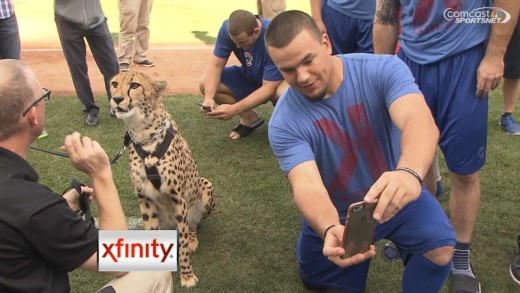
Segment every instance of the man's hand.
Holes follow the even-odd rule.
[[[354,265],[362,262],[369,259],[375,255],[375,246],[371,245],[369,250],[367,252],[354,255],[348,258],[343,259],[342,257],[345,253],[345,250],[341,246],[342,239],[345,226],[341,225],[336,225],[329,230],[326,235],[324,240],[323,255],[340,267],[346,267]]]
[[[81,138],[79,132],[75,132],[65,137],[63,149],[68,153],[72,164],[76,169],[85,173],[91,177],[98,176],[108,176],[111,178],[112,175],[108,156],[98,142],[85,136]]]
[[[396,171],[388,171],[382,174],[378,180],[373,184],[363,199],[367,202],[374,202],[377,198],[378,202],[373,217],[380,223],[384,223],[390,219],[401,209],[406,205],[419,197],[421,190],[421,186],[418,180],[411,174],[401,170]]]
[[[75,212],[79,210],[80,210],[79,198],[79,194],[76,189],[72,188],[71,188],[62,195],[66,199],[67,203],[71,209]],[[81,188],[81,192],[84,193],[88,194],[88,200],[89,204],[93,199],[94,191],[91,187],[86,186],[82,186]]]
[[[235,106],[228,104],[224,104],[220,105],[211,111],[206,113],[206,116],[211,119],[228,120],[232,118],[238,114],[235,110]]]
[[[476,93],[477,97],[482,98],[489,92],[494,89],[498,86],[503,75],[504,68],[504,64],[503,59],[485,56],[482,60],[477,70],[477,86]]]

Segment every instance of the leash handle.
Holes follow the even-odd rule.
[[[83,217],[84,215],[85,221],[86,221],[94,224],[94,220],[91,214],[89,201],[88,200],[88,194],[81,191],[81,187],[85,185],[73,178],[70,182],[70,186],[76,190],[78,192],[79,196],[79,202],[80,210]]]

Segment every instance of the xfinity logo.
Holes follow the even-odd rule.
[[[98,247],[99,271],[119,271],[160,270],[177,271],[177,230],[100,230]]]

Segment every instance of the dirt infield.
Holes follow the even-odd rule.
[[[198,83],[205,67],[205,64],[212,54],[213,46],[201,45],[173,45],[165,46],[151,47],[148,56],[156,65],[150,68],[146,68],[137,66],[133,66],[129,69],[143,72],[155,79],[164,80],[168,82],[168,86],[166,93],[170,94],[177,93],[188,93],[195,94],[199,93],[198,87]],[[29,65],[36,74],[42,85],[50,89],[56,94],[76,95],[68,68],[61,49],[44,49],[32,48],[30,49],[22,49],[21,59]],[[95,94],[105,94],[103,78],[92,57],[90,51],[87,52],[87,59],[90,79],[92,88]],[[229,64],[237,64],[238,61],[234,58],[230,58]]]

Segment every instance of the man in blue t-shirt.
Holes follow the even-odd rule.
[[[331,42],[333,55],[351,53],[373,53],[372,31],[376,0],[310,0],[311,10],[312,16],[323,33],[327,33]]]
[[[213,55],[209,61],[207,68],[200,82],[200,89],[204,97],[202,110],[208,118],[224,120],[230,119],[236,115],[240,115],[240,121],[230,134],[230,139],[238,139],[249,135],[264,123],[263,119],[259,117],[254,108],[270,100],[275,104],[282,92],[286,89],[287,85],[266,51],[264,44],[264,35],[270,21],[266,19],[262,19],[245,10],[237,10],[230,14],[229,19],[224,21],[219,31]],[[226,66],[232,51],[242,65],[239,66]],[[216,103],[221,104],[217,108]]]
[[[294,201],[303,218],[302,226],[297,245],[297,255],[301,279],[305,287],[312,290],[329,288],[350,292],[364,292],[370,258],[376,254],[373,244],[368,251],[343,259],[342,239],[347,208],[355,201],[378,202],[372,217],[377,221],[374,240],[389,239],[398,244],[406,266],[402,279],[402,292],[439,292],[449,273],[455,236],[453,228],[439,203],[423,188],[422,179],[432,162],[438,138],[438,132],[424,99],[406,65],[395,56],[378,56],[370,54],[352,54],[331,56],[331,44],[327,35],[323,34],[311,17],[300,11],[287,11],[274,18],[265,36],[268,52],[290,87],[280,98],[269,123],[269,141],[281,167],[292,185]]]
[[[485,0],[464,1],[460,0],[442,1],[416,0],[380,0],[377,5],[374,23],[374,48],[376,54],[394,54],[398,35],[401,48],[398,56],[408,65],[426,99],[440,132],[439,146],[444,155],[452,183],[450,194],[450,216],[457,233],[457,243],[455,247],[452,286],[452,292],[480,292],[480,285],[470,264],[470,244],[478,213],[481,198],[479,171],[485,163],[487,135],[488,100],[487,93],[498,85],[503,73],[504,63],[504,55],[518,17],[519,1],[497,0],[493,1]],[[397,34],[399,22],[401,26],[401,33]],[[401,17],[397,16],[400,9]],[[432,183],[434,178],[428,178]]]

